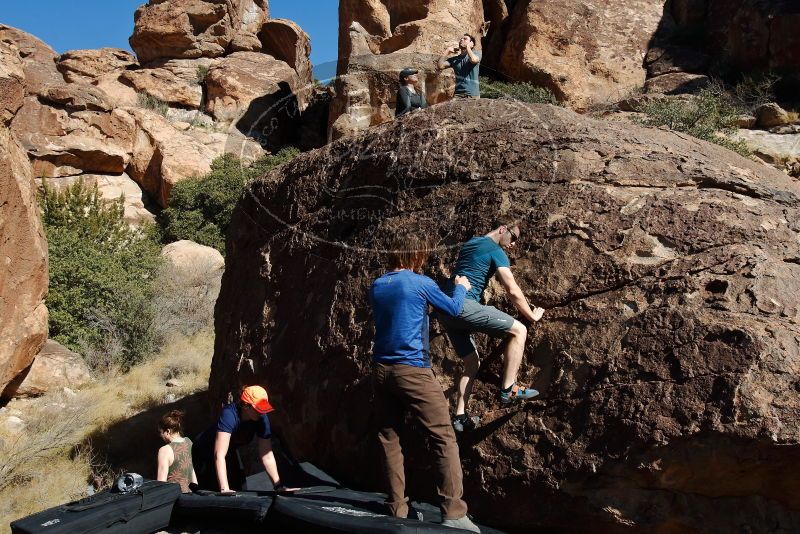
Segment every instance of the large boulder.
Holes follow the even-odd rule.
[[[199,83],[195,80],[187,81],[177,76],[169,70],[164,68],[150,68],[126,71],[121,74],[120,80],[129,85],[139,94],[146,93],[168,104],[193,109],[198,109],[202,103],[203,91]]]
[[[254,52],[236,52],[223,58],[208,71],[205,80],[207,92],[205,110],[218,121],[234,125],[241,131],[257,139],[264,138],[265,142],[277,146],[294,143],[296,135],[296,125],[300,110],[297,94],[302,85],[294,69],[287,63],[265,54]]]
[[[192,137],[174,128],[165,118],[149,110],[131,108],[124,111],[134,120],[137,128],[133,148],[133,154],[126,172],[162,207],[167,207],[171,188],[180,180],[201,176],[209,172],[215,153],[209,148]]]
[[[653,77],[667,69],[697,73],[749,73],[759,76],[768,71],[784,78],[784,84],[777,84],[788,100],[793,100],[800,85],[800,35],[796,30],[800,22],[800,10],[795,0],[670,0],[666,3],[660,31],[654,40],[653,50],[660,58],[648,58],[648,69]]]
[[[647,74],[642,62],[662,18],[663,0],[606,1],[602,0],[519,0],[502,23],[504,35],[493,38],[487,51],[488,66],[495,69],[503,76],[516,81],[526,81],[549,88],[562,101],[577,110],[587,110],[592,104],[615,102],[643,86]]]
[[[289,64],[296,72],[299,86],[304,88],[313,84],[313,75],[310,60],[311,46],[309,36],[295,22],[285,19],[271,19],[264,24],[259,32],[258,37],[261,42],[263,52]],[[297,97],[304,98],[307,91],[300,90]],[[301,104],[301,108],[305,108],[304,100]]]
[[[64,78],[56,67],[57,55],[53,49],[37,38],[25,32],[0,23],[0,49],[5,49],[4,57],[8,53],[17,55],[20,60],[25,79],[26,94],[39,94],[41,89],[49,85],[58,85],[64,83]]]
[[[219,293],[221,279],[225,266],[222,254],[217,249],[186,240],[182,240],[166,245],[162,250],[161,255],[164,261],[159,277],[159,293],[163,297],[157,297],[160,318],[170,332],[176,332],[189,335],[202,329],[212,327],[214,306]]]
[[[130,44],[142,64],[161,59],[212,57],[219,57],[236,50],[258,50],[261,45],[256,35],[268,17],[267,0],[229,0],[224,2],[216,0],[151,0],[136,11],[134,32],[130,39]]]
[[[35,174],[40,177],[55,177],[75,175],[87,172],[118,174],[124,172],[131,158],[135,133],[135,124],[128,114],[118,109],[111,110],[103,92],[89,85],[79,84],[69,84],[64,86],[46,86],[42,88],[40,97],[27,97],[11,124],[11,129],[19,138],[33,162]]]
[[[48,339],[29,368],[19,375],[17,379],[20,383],[14,393],[14,397],[37,397],[52,391],[64,390],[64,388],[77,389],[92,381],[90,371],[82,356],[68,349],[54,340]]]
[[[8,387],[17,376],[30,366],[35,356],[47,338],[47,311],[44,301],[48,285],[47,245],[40,219],[31,167],[25,152],[7,128],[0,126],[0,224],[0,257],[2,264],[0,279],[0,372],[0,397],[7,398],[13,396],[13,387]]]
[[[100,49],[72,50],[61,55],[58,60],[57,68],[63,75],[66,81],[71,83],[78,82],[85,82],[90,83],[107,74],[137,66],[136,56],[125,50],[114,48],[102,48]]]
[[[481,427],[460,443],[467,501],[480,521],[519,532],[537,528],[600,532],[793,531],[800,522],[800,483],[794,474],[800,455],[800,223],[800,185],[788,176],[722,148],[684,135],[617,122],[598,121],[558,107],[491,100],[451,101],[302,155],[250,184],[235,210],[227,238],[226,268],[215,314],[216,338],[209,393],[214,404],[231,398],[243,383],[265,383],[280,410],[270,416],[289,450],[349,483],[381,488],[369,383],[372,326],[367,295],[370,283],[383,272],[382,252],[399,227],[439,242],[426,273],[442,280],[462,241],[488,230],[493,219],[519,220],[524,234],[511,257],[518,282],[531,301],[548,309],[542,322],[531,327],[519,380],[542,391],[541,399],[515,409],[498,408],[496,398],[500,369],[498,343],[477,335],[485,360],[471,408],[484,418]],[[429,452],[410,446],[404,450],[411,495],[432,498]],[[432,339],[433,367],[450,398],[458,360],[444,335]],[[493,285],[487,302],[512,312],[511,302]]]
[[[8,46],[4,46],[0,45],[0,125],[5,125],[9,123],[18,109],[22,106],[25,95],[25,74],[22,65],[22,61],[16,49]]]
[[[350,135],[393,118],[398,84],[398,74],[403,68],[411,66],[421,70],[419,77],[429,105],[452,97],[454,86],[452,71],[436,72],[435,63],[447,46],[455,45],[462,34],[470,33],[478,39],[483,20],[483,7],[480,0],[457,1],[453,0],[426,0],[418,2],[383,2],[376,0],[347,0],[339,3],[339,60],[337,66],[336,94],[331,104],[329,121],[332,138]]]

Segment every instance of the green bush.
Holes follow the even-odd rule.
[[[160,99],[146,92],[141,92],[137,94],[137,105],[142,108],[151,110],[163,116],[166,116],[169,109],[168,104]]]
[[[89,187],[80,180],[60,193],[45,185],[40,197],[43,221],[48,242],[50,278],[47,304],[50,314],[50,336],[74,350],[84,353],[100,354],[89,363],[94,367],[118,368],[125,370],[151,353],[157,341],[153,325],[155,313],[152,303],[154,276],[160,264],[160,246],[151,231],[131,228],[123,219],[124,210],[121,198],[112,202],[104,201],[95,187]]]
[[[484,98],[497,99],[507,99],[521,101],[527,103],[540,103],[558,105],[558,101],[550,89],[525,82],[511,83],[490,80],[489,78],[480,77],[481,95]]]
[[[198,84],[204,83],[210,69],[210,67],[206,65],[198,65],[196,69],[196,79]]]
[[[227,154],[215,160],[209,173],[204,177],[180,181],[172,189],[168,208],[162,211],[159,218],[164,241],[169,242],[186,239],[215,248],[224,254],[225,236],[234,208],[248,181],[263,174],[271,168],[290,160],[299,153],[296,148],[285,148],[276,154],[265,156],[246,168],[235,156]]]
[[[642,104],[638,110],[645,116],[638,121],[643,125],[656,127],[665,126],[673,130],[686,133],[693,136],[728,148],[747,157],[750,153],[744,142],[736,142],[720,134],[732,133],[736,128],[736,121],[743,111],[733,104],[729,96],[718,86],[713,86],[699,92],[693,99],[678,99],[664,98]]]

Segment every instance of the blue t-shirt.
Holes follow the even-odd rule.
[[[452,274],[466,276],[473,287],[465,296],[480,303],[486,286],[499,267],[510,267],[510,262],[502,247],[489,237],[484,236],[470,238],[462,247]],[[444,287],[447,294],[452,294],[454,284],[451,279]]]
[[[271,438],[271,428],[268,416],[264,414],[254,421],[242,420],[240,412],[236,403],[230,403],[224,407],[215,425],[208,428],[199,435],[195,441],[193,447],[198,455],[213,457],[214,446],[217,432],[231,433],[229,452],[239,447],[248,443],[256,436],[263,439]]]
[[[432,279],[405,269],[387,273],[373,282],[370,291],[370,298],[375,326],[375,336],[373,350],[373,360],[380,363],[391,364],[401,364],[419,367],[430,367],[429,348],[429,330],[428,307],[429,303],[439,311],[451,316],[457,316],[462,310],[465,292],[465,287],[458,285],[454,291],[452,298],[444,294]]]
[[[468,54],[464,54],[448,58],[447,61],[452,67],[454,71],[456,80],[455,87],[455,95],[467,95],[475,97],[480,97],[479,80],[479,63],[472,63]],[[476,51],[472,52],[480,59],[482,54]]]

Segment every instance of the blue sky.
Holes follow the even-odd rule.
[[[38,37],[60,53],[73,49],[116,47],[130,50],[128,39],[133,29],[133,14],[139,5],[144,4],[147,0],[39,0],[35,2],[28,0],[1,0],[0,22],[21,29]],[[295,21],[310,35],[312,46],[311,63],[316,66],[337,61],[338,5],[337,0],[269,0],[271,18],[286,18]],[[316,74],[328,73],[330,68]]]

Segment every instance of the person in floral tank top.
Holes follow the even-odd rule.
[[[159,423],[158,428],[161,437],[166,444],[159,449],[157,460],[157,481],[171,482],[179,484],[182,492],[187,493],[191,491],[190,484],[197,484],[197,480],[192,463],[192,441],[183,435],[183,421],[184,413],[178,410],[173,410],[164,415]]]

